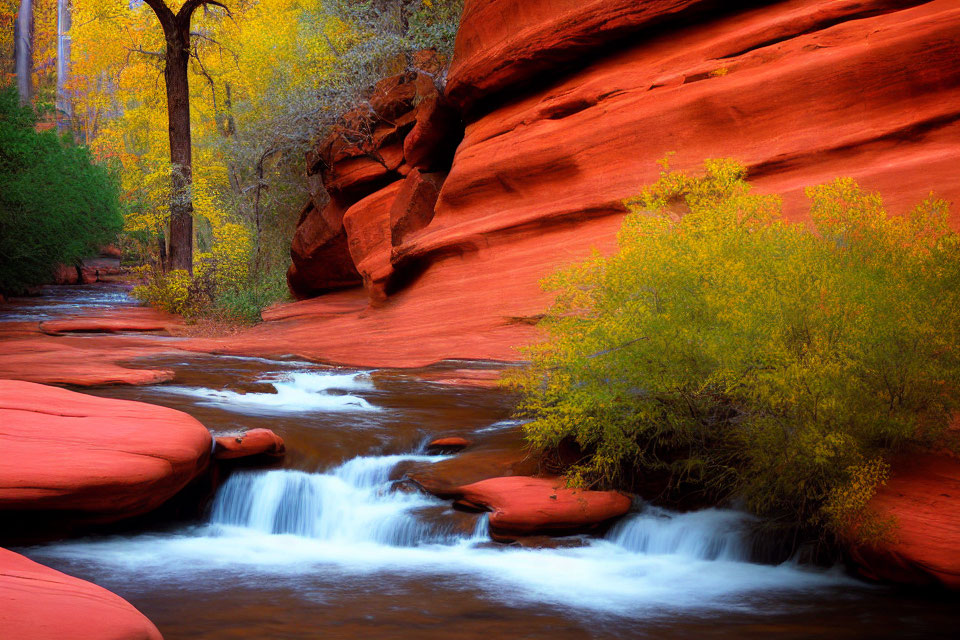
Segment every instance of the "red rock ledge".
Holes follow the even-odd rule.
[[[123,307],[107,311],[46,321],[40,324],[41,331],[48,334],[57,334],[74,332],[95,333],[140,332],[169,332],[183,327],[183,322],[180,317],[148,307]]]
[[[101,398],[29,382],[0,380],[0,510],[47,510],[72,512],[71,516],[87,522],[110,522],[152,511],[177,493],[208,466],[212,442],[210,434],[202,424],[187,414],[172,409],[138,402]]]
[[[130,604],[118,596],[96,585],[67,575],[39,564],[6,549],[0,549],[0,635],[9,640],[162,640],[161,634],[148,619]]]
[[[627,513],[631,506],[631,499],[622,493],[611,491],[597,491],[566,488],[564,478],[540,478],[513,476],[493,478],[460,487],[456,492],[459,496],[457,503],[468,507],[491,510],[489,522],[492,532],[501,536],[570,533],[583,531]]]

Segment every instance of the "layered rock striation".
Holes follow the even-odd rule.
[[[522,356],[511,348],[537,335],[531,326],[551,299],[536,283],[558,267],[614,246],[625,199],[658,177],[657,161],[670,153],[673,168],[694,168],[708,157],[732,157],[745,163],[760,191],[783,193],[786,216],[803,221],[807,207],[802,188],[845,175],[882,194],[893,212],[904,212],[934,191],[952,201],[960,199],[954,168],[960,157],[960,10],[952,0],[790,0],[779,2],[727,3],[703,0],[657,0],[641,3],[618,0],[467,0],[445,93],[441,94],[428,74],[415,70],[380,83],[367,105],[352,112],[308,157],[311,191],[294,242],[289,283],[300,299],[336,290],[324,304],[301,303],[278,311],[254,341],[260,351],[292,352],[344,363],[411,366],[451,357],[515,360]],[[365,296],[337,290],[364,287]],[[344,313],[312,312],[333,305]]]

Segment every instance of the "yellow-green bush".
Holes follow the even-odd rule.
[[[550,277],[544,284],[559,295],[541,325],[550,337],[527,351],[532,365],[511,381],[522,393],[520,414],[531,419],[525,431],[533,446],[547,450],[573,438],[586,456],[567,471],[578,482],[616,486],[633,473],[660,475],[716,500],[743,498],[752,510],[785,525],[819,531],[872,533],[883,528],[865,521],[865,505],[887,473],[887,459],[896,450],[937,440],[955,408],[960,377],[960,242],[947,225],[947,205],[931,198],[906,217],[888,217],[879,198],[846,179],[810,189],[812,228],[783,221],[778,197],[752,194],[742,166],[728,160],[711,160],[702,178],[663,169],[660,180],[632,202],[619,236],[619,252],[609,257],[596,256]]]

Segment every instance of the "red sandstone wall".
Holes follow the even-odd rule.
[[[932,191],[960,203],[960,3],[955,0],[798,0],[752,3],[752,9],[730,9],[732,3],[686,0],[467,0],[445,98],[433,94],[421,75],[409,75],[404,82],[386,81],[374,98],[373,139],[350,148],[327,140],[312,163],[334,198],[327,206],[315,198],[307,208],[295,243],[291,287],[304,296],[363,282],[374,307],[350,292],[276,311],[261,333],[263,351],[281,349],[280,328],[302,335],[296,351],[304,355],[360,364],[417,364],[448,357],[517,359],[512,346],[534,337],[530,323],[551,299],[537,287],[537,279],[597,248],[612,249],[623,208],[620,202],[657,177],[656,160],[673,151],[675,168],[693,168],[709,157],[733,157],[747,164],[759,189],[784,194],[786,215],[802,220],[806,209],[802,188],[846,174],[884,195],[892,212],[904,211]],[[445,148],[436,140],[459,130],[457,111],[467,128],[451,164],[423,150]],[[431,186],[423,186],[419,171],[429,172]],[[960,228],[960,208],[954,207],[953,223]]]

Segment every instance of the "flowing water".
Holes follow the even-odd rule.
[[[156,623],[167,639],[444,638],[742,638],[765,637],[810,638],[950,637],[957,625],[957,602],[864,584],[838,569],[762,564],[752,558],[747,515],[719,508],[679,514],[647,505],[623,519],[600,537],[569,537],[545,548],[523,548],[490,542],[485,515],[455,511],[448,502],[420,493],[404,476],[450,458],[425,454],[424,444],[436,436],[464,435],[482,452],[518,447],[518,425],[509,419],[510,399],[500,391],[462,388],[424,382],[414,372],[349,370],[287,360],[187,355],[143,358],[136,366],[173,368],[178,374],[173,383],[142,388],[116,387],[90,391],[98,395],[147,401],[189,411],[216,433],[263,426],[275,430],[287,441],[288,457],[275,469],[237,471],[221,486],[203,518],[136,533],[78,539],[17,550],[34,559],[104,586],[129,600]]]

